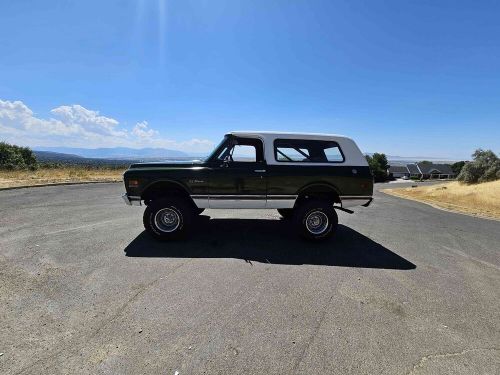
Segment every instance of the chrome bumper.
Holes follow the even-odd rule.
[[[141,201],[141,197],[137,196],[128,196],[127,194],[123,194],[122,197],[122,198],[127,205],[132,206],[130,205],[140,206],[142,205]]]

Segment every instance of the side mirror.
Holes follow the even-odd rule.
[[[229,167],[229,164],[231,160],[231,156],[229,155],[228,155],[223,159],[223,163],[222,161],[221,167],[227,167],[225,168]]]

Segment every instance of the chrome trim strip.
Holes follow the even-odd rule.
[[[240,199],[242,198],[236,199],[212,199],[212,197],[209,197],[209,204],[210,208],[221,209],[221,208],[234,209],[257,209],[266,208],[266,199]]]
[[[191,197],[198,208],[293,208],[298,195],[225,195],[219,194],[221,195],[191,195]]]
[[[283,208],[284,209],[289,208],[293,208],[295,204],[296,200],[295,198],[290,198],[292,199],[268,199],[266,202],[266,208],[270,208],[279,209]]]
[[[266,208],[280,209],[283,208],[293,208],[295,204],[296,200],[298,196],[296,195],[268,195],[267,197]]]
[[[209,200],[264,200],[266,199],[266,195],[210,195],[208,196]]]
[[[206,195],[191,195],[191,197],[198,208],[209,208],[209,203],[208,196]]]

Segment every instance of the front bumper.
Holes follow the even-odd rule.
[[[132,206],[130,205],[140,206],[142,205],[140,196],[130,196],[125,193],[125,194],[122,195],[122,198],[127,205]]]

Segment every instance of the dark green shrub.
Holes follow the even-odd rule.
[[[11,145],[5,142],[0,142],[0,169],[9,170],[34,170],[38,168],[37,160],[30,148],[24,147],[20,147],[15,145]]]
[[[458,176],[458,180],[467,183],[478,183],[497,180],[500,179],[500,160],[494,152],[490,150],[477,149],[473,155],[473,161],[466,163],[461,170],[460,174]]]

